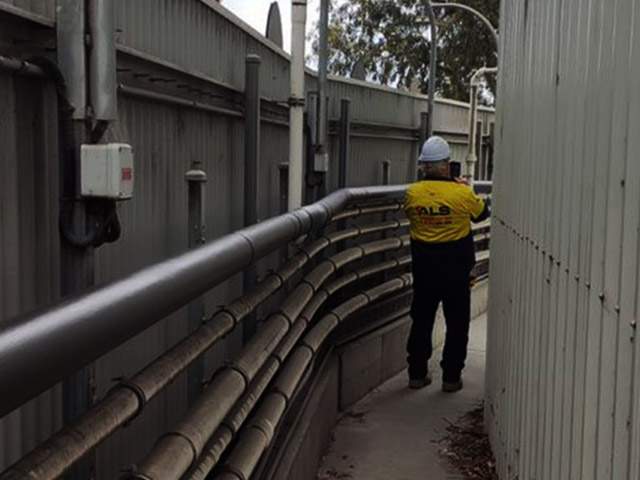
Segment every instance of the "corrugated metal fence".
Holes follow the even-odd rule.
[[[636,86],[640,65],[640,13],[635,0],[503,0],[496,176],[494,181],[487,379],[487,420],[502,479],[640,479],[640,352],[637,338],[640,204],[640,92]]]
[[[249,52],[261,55],[261,94],[264,99],[259,194],[261,219],[281,212],[282,168],[288,159],[288,136],[289,56],[214,2],[202,0],[119,0],[118,5],[118,44],[119,120],[108,130],[105,140],[129,142],[135,148],[136,188],[134,199],[118,207],[124,230],[121,240],[96,251],[96,283],[103,284],[187,249],[187,186],[184,175],[195,160],[209,176],[205,194],[207,239],[214,239],[241,227],[243,206],[243,119],[244,59]],[[56,105],[54,88],[46,82],[0,71],[0,302],[0,321],[54,301],[59,297],[59,246],[57,226],[58,195]],[[424,96],[378,87],[354,80],[331,78],[329,82],[329,120],[337,120],[342,96],[351,98],[353,126],[347,181],[348,186],[381,184],[381,162],[390,161],[391,183],[405,183],[410,177],[409,167],[418,150],[420,115],[428,105]],[[131,464],[148,450],[152,441],[182,414],[186,407],[186,379],[179,379],[129,427],[128,438],[137,442],[124,442],[117,434],[97,450],[98,478],[115,478],[119,467]],[[0,1],[0,55],[22,58],[55,51],[55,1]],[[120,377],[130,375],[186,334],[185,312],[178,312],[96,362],[95,395],[102,395]],[[0,421],[0,471],[61,425],[61,394],[56,387]],[[466,150],[467,105],[443,100],[437,103],[434,129],[455,142],[455,158],[461,161]],[[208,312],[238,296],[243,285],[240,276],[219,287],[206,298]],[[208,372],[236,353],[242,340],[234,333],[208,356]],[[329,192],[337,185],[337,136],[332,134],[329,151],[334,153],[327,183]],[[494,113],[485,109],[480,115],[487,138]],[[307,73],[307,89],[315,90],[316,77]],[[270,266],[268,261],[258,269],[261,274]]]

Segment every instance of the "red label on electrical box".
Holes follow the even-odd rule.
[[[131,180],[133,175],[132,168],[127,168],[129,167],[125,168],[122,168],[121,171],[122,176],[122,180]]]

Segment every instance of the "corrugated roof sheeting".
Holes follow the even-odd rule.
[[[487,376],[487,422],[502,478],[640,479],[640,349],[635,324],[638,317],[640,190],[640,165],[636,156],[640,148],[640,93],[636,87],[640,64],[638,37],[640,13],[634,0],[607,3],[594,0],[502,1],[501,58],[497,136],[497,164],[493,202],[492,249]]]

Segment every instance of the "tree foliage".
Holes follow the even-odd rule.
[[[423,0],[333,0],[328,35],[330,51],[329,72],[349,76],[358,60],[363,63],[368,79],[386,85],[415,88],[423,92],[428,92],[430,47],[429,42],[429,24]],[[435,8],[438,26],[438,63],[436,87],[441,96],[468,102],[469,80],[474,71],[483,66],[495,66],[497,62],[497,53],[494,40],[487,27],[471,14],[460,10]],[[481,12],[497,27],[499,19],[499,0],[458,0]],[[487,78],[489,89],[495,93],[495,78]],[[313,52],[317,55],[318,46],[317,35],[313,40]]]

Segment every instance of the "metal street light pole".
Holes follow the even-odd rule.
[[[464,176],[467,180],[470,186],[472,186],[475,176],[475,166],[477,162],[476,141],[477,134],[476,121],[477,117],[478,83],[480,77],[486,74],[497,73],[498,69],[496,67],[492,68],[482,67],[475,72],[471,79],[470,86],[469,139],[468,152],[465,160],[466,162],[466,173]]]
[[[496,44],[496,49],[499,44],[499,37],[497,32],[495,28],[487,18],[483,14],[476,10],[468,6],[463,4],[453,3],[432,3],[431,6],[438,8],[445,8],[460,9],[469,12],[475,16],[486,25],[492,34]]]
[[[430,24],[430,41],[431,45],[430,50],[429,81],[428,104],[428,114],[427,139],[433,135],[433,119],[435,100],[435,87],[437,63],[437,45],[438,41],[436,21],[435,15],[430,0],[425,0],[425,5]]]
[[[477,105],[478,83],[479,77],[484,74],[497,72],[497,68],[492,68],[482,67],[473,74],[470,84],[469,141],[468,152],[466,158],[466,165],[467,167],[465,177],[471,186],[474,179],[475,173],[475,164],[477,163],[476,140],[477,131],[476,130]],[[496,49],[499,49],[499,37],[497,31],[488,19],[480,12],[464,4],[452,3],[433,3],[431,7],[442,8],[447,8],[463,10],[472,14],[484,24],[490,31],[496,44]]]

